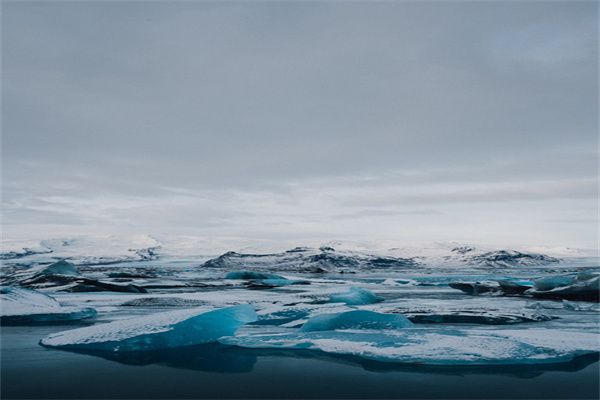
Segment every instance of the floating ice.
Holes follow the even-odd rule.
[[[540,298],[578,300],[587,301],[600,301],[600,271],[592,271],[582,272],[576,275],[571,274],[546,277],[537,279],[532,282],[524,281],[517,281],[508,279],[477,282],[450,282],[449,286],[471,295],[488,294],[499,296],[531,296]]]
[[[410,279],[396,279],[388,278],[381,283],[382,285],[393,286],[413,286],[418,284],[418,282],[414,280]]]
[[[351,287],[348,292],[329,294],[329,301],[333,303],[339,302],[341,303],[345,303],[349,305],[362,305],[374,303],[379,302],[385,299],[377,296],[372,292],[368,290],[354,287]]]
[[[79,349],[117,351],[142,351],[180,347],[212,342],[223,336],[233,335],[238,328],[258,318],[252,305],[239,305],[207,312],[207,308],[200,308],[155,314],[147,316],[88,327],[52,334],[41,340],[40,344],[44,346],[71,349]]]
[[[400,329],[414,326],[405,316],[398,314],[385,314],[363,310],[356,310],[341,313],[331,314],[320,314],[311,318],[302,326],[301,331],[306,332],[351,329]]]
[[[141,298],[127,301],[121,304],[121,306],[140,307],[184,307],[199,306],[207,304],[201,300],[191,299],[187,299],[176,297],[145,297]]]
[[[441,365],[505,365],[567,362],[580,355],[599,352],[597,334],[554,330],[497,330],[486,332],[478,330],[450,330],[409,328],[396,330],[366,330],[362,331],[352,330],[289,333],[277,334],[248,334],[222,338],[218,341],[224,344],[250,348],[300,349],[320,350],[327,353],[352,355],[376,361]]]
[[[35,272],[36,275],[50,275],[54,274],[69,275],[80,275],[74,264],[71,263],[65,260],[61,260],[48,266],[35,267],[30,269],[29,272]]]
[[[0,290],[0,297],[2,306],[0,316],[3,324],[22,324],[46,322],[71,321],[78,320],[95,316],[97,313],[95,309],[88,307],[64,307],[52,297],[30,289],[15,287],[2,287]]]
[[[561,275],[557,276],[552,276],[540,278],[534,281],[534,286],[536,291],[544,291],[551,290],[555,288],[560,287],[567,286],[572,284],[576,276],[574,275]]]
[[[8,285],[17,285],[39,290],[79,292],[110,291],[121,292],[145,293],[148,291],[143,288],[135,285],[129,284],[124,285],[98,281],[99,280],[83,277],[72,263],[63,260],[46,266],[37,266],[24,270],[20,270],[6,276],[1,280]]]
[[[539,279],[535,281],[535,287],[524,293],[540,298],[559,299],[591,301],[600,301],[600,271],[595,271],[581,272],[576,276],[566,275],[544,278]]]
[[[405,316],[411,321],[415,323],[443,323],[460,324],[464,323],[471,324],[502,325],[530,322],[548,321],[554,319],[547,315],[536,312],[516,311],[472,310],[425,310],[423,311],[416,311],[405,313]]]
[[[239,271],[235,271],[231,272],[226,275],[225,279],[251,280],[279,279],[286,279],[281,276],[272,274],[265,273],[261,273],[254,271],[250,271],[243,270]]]
[[[311,284],[307,281],[303,280],[292,279],[283,278],[279,279],[266,279],[261,282],[266,285],[277,286],[298,285],[304,285]]]

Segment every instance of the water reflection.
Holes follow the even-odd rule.
[[[243,373],[252,371],[257,360],[256,355],[248,354],[240,354],[226,351],[227,346],[216,343],[209,343],[192,346],[149,351],[129,352],[119,352],[92,350],[63,350],[77,353],[90,355],[121,363],[126,365],[143,366],[155,364],[180,369],[185,369],[208,372],[225,373]]]

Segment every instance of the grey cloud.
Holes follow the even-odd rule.
[[[380,209],[365,209],[352,213],[340,214],[334,215],[330,218],[335,219],[350,219],[365,218],[380,217],[384,218],[405,215],[438,215],[443,214],[439,211],[434,209],[425,209],[405,211],[384,210]]]
[[[351,206],[373,210],[399,201],[435,203],[424,194],[397,198],[398,189],[411,191],[420,186],[454,185],[469,194],[452,201],[486,202],[496,195],[535,199],[562,196],[560,190],[526,194],[494,189],[488,194],[476,192],[483,182],[520,184],[597,178],[597,4],[590,2],[323,2],[7,2],[3,8],[3,158],[4,202],[12,205],[59,195],[66,204],[124,201],[139,213],[130,222],[142,227],[150,209],[162,208],[166,225],[183,226],[186,218],[171,210],[183,196],[223,217],[223,224],[238,220],[257,225],[288,222],[312,217],[316,223],[345,212],[334,209],[341,196],[358,200]],[[569,195],[590,198],[590,189],[575,189]],[[387,202],[364,194],[369,192],[392,199]],[[258,218],[231,213],[237,208]]]
[[[376,194],[364,196],[355,196],[343,204],[347,206],[364,206],[371,205],[384,206],[410,204],[438,204],[459,203],[502,202],[546,200],[565,198],[586,198],[593,199],[597,197],[598,191],[598,180],[575,180],[573,181],[543,182],[531,182],[525,185],[491,185],[481,188],[473,188],[469,187],[461,189],[456,187],[432,186],[426,193],[404,194]]]

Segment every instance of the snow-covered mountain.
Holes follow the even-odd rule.
[[[363,270],[400,270],[422,268],[506,268],[579,262],[597,263],[596,252],[564,248],[535,247],[500,248],[489,246],[476,246],[454,242],[408,243],[389,240],[339,241],[318,240],[299,242],[222,237],[214,238],[183,236],[163,236],[138,235],[134,236],[85,236],[39,240],[3,240],[0,258],[4,266],[19,268],[66,260],[78,266],[106,265],[125,262],[166,261],[194,261],[205,269],[242,269],[334,272]]]

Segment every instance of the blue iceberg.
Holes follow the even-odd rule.
[[[525,330],[496,330],[492,331],[428,329],[407,328],[395,330],[366,330],[362,331],[350,330],[284,333],[248,334],[220,338],[220,343],[248,348],[275,349],[291,349],[316,350],[332,354],[351,355],[374,361],[397,363],[413,363],[435,365],[520,365],[570,362],[576,357],[587,354],[597,354],[599,350],[597,334],[567,331],[541,329]]]
[[[356,310],[341,313],[329,314],[320,314],[310,318],[300,329],[303,332],[308,332],[352,329],[374,329],[378,330],[391,329],[400,329],[414,326],[405,316],[398,314],[385,314],[363,310]]]
[[[351,287],[348,292],[337,293],[329,295],[329,302],[334,303],[344,303],[348,305],[364,305],[379,302],[385,299],[377,296],[372,292],[368,290],[355,287]]]
[[[128,352],[133,351],[144,351],[188,346],[217,341],[220,337],[233,335],[237,329],[246,324],[257,320],[257,315],[252,305],[239,305],[231,307],[209,311],[205,308],[199,308],[154,314],[147,316],[51,334],[40,341],[42,346],[70,349],[116,351]]]
[[[81,320],[87,318],[94,317],[97,313],[95,309],[88,307],[70,307],[62,306],[57,300],[50,296],[31,289],[8,286],[0,288],[0,297],[2,305],[0,315],[0,320],[2,324],[11,325],[16,325],[36,323],[48,323]]]

